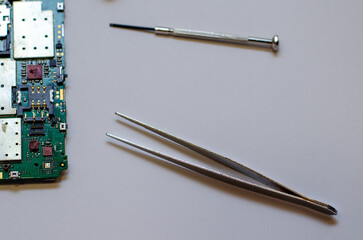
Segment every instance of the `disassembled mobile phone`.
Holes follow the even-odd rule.
[[[45,0],[37,1],[25,0],[21,1],[9,0],[0,0],[0,183],[38,181],[48,181],[57,179],[68,166],[65,150],[65,140],[67,129],[65,93],[65,78],[64,33],[64,5],[63,0]]]

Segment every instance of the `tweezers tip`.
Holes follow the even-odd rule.
[[[107,136],[111,138],[116,139],[118,138],[114,135],[109,133],[106,133],[106,137]]]
[[[115,115],[119,116],[128,120],[135,120],[130,117],[126,115],[119,112],[115,112]]]
[[[338,211],[333,207],[329,205],[328,204],[328,209],[331,211],[332,215],[337,215],[338,213]]]

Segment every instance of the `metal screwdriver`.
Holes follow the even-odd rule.
[[[248,36],[250,37],[242,37],[237,35],[231,34],[219,33],[194,30],[176,28],[164,27],[157,26],[153,28],[151,27],[147,27],[128,25],[111,23],[110,27],[124,28],[129,29],[145,31],[150,32],[157,34],[164,35],[168,35],[176,37],[181,37],[198,39],[230,43],[248,45],[260,47],[270,48],[274,51],[278,51],[279,47],[279,39],[278,35],[274,35],[271,39],[266,38],[254,37]]]

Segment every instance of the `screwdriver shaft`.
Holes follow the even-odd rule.
[[[219,33],[202,31],[176,28],[160,27],[156,26],[155,29],[155,34],[169,35],[177,37],[182,37],[198,39],[214,41],[231,43],[247,45],[251,45],[255,46],[272,48],[275,51],[277,51],[279,47],[279,40],[276,34],[272,39],[255,37],[242,37],[237,35],[231,34]]]

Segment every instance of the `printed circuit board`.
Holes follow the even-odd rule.
[[[64,5],[63,0],[21,1],[0,0],[0,183],[36,181],[48,181],[57,179],[68,166],[67,157],[65,153],[65,141],[67,130],[65,92],[65,81],[67,76],[65,72],[64,37]]]

